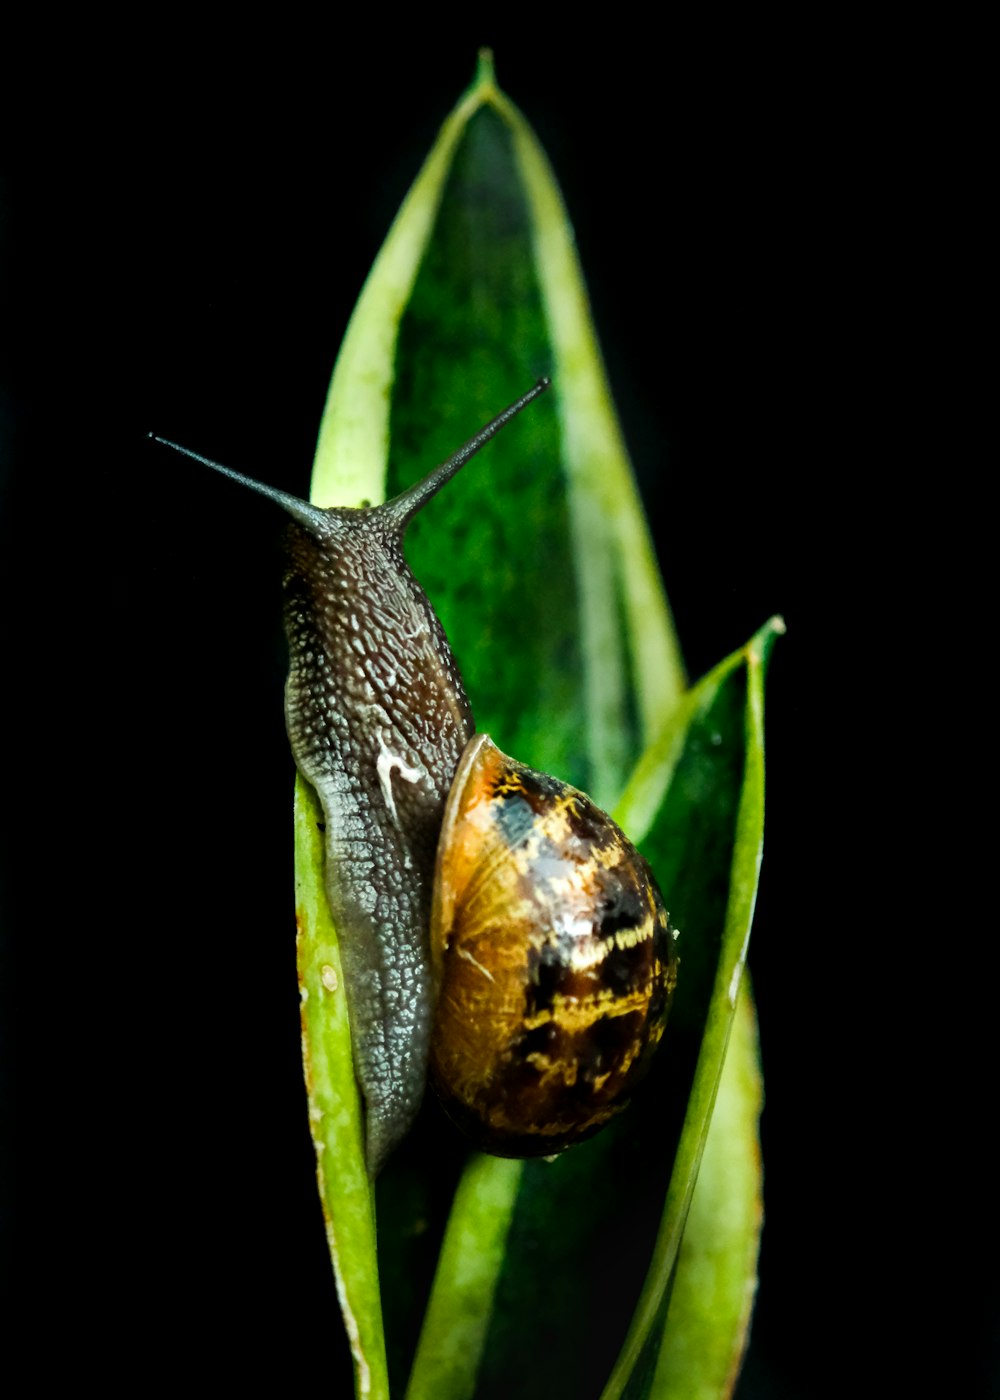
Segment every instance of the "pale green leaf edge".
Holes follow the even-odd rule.
[[[764,727],[763,673],[765,656],[771,640],[785,631],[782,619],[773,617],[735,657],[745,659],[747,674],[745,765],[737,814],[729,893],[721,950],[693,1086],[651,1264],[626,1340],[601,1399],[615,1400],[622,1395],[653,1330],[677,1260],[722,1073],[742,979],[756,899],[763,844],[764,800]],[[691,692],[692,698],[702,692],[706,702],[726,672],[732,669],[730,656]],[[669,1313],[662,1346],[669,1346]]]

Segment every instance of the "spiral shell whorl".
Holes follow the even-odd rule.
[[[676,957],[667,914],[649,867],[616,825],[582,793],[502,755],[486,736],[478,736],[467,749],[449,802],[439,848],[431,946],[438,996],[431,1047],[431,1078],[448,1112],[487,1151],[510,1156],[547,1155],[593,1133],[624,1105],[662,1034],[676,977]]]

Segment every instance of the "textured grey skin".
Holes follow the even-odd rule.
[[[405,525],[386,508],[329,511],[308,528],[293,523],[288,530],[289,566],[285,580],[287,629],[291,661],[286,693],[287,728],[296,765],[317,793],[326,818],[326,890],[340,941],[357,1076],[366,1101],[367,1162],[372,1177],[414,1120],[423,1095],[433,1008],[428,932],[437,842],[446,800],[462,751],[474,732],[473,716],[441,626],[402,555],[401,533]]]

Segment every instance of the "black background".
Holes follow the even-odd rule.
[[[763,1120],[766,1220],[753,1342],[739,1397],[833,1394],[862,1368],[869,1384],[912,1358],[927,1291],[907,1263],[921,1209],[892,1145],[912,1129],[909,1086],[922,1071],[908,1036],[884,1044],[882,961],[917,915],[898,886],[887,830],[900,808],[862,740],[873,687],[910,667],[893,622],[921,604],[892,568],[877,593],[869,582],[902,474],[891,407],[904,287],[900,205],[918,207],[913,171],[933,132],[898,95],[892,50],[831,32],[603,33],[557,44],[511,22],[381,43],[283,22],[224,33],[154,23],[142,35],[62,33],[55,65],[32,43],[10,118],[4,256],[3,545],[7,734],[4,789],[5,1055],[12,1127],[4,1163],[15,1299],[59,1328],[80,1374],[119,1374],[123,1336],[168,1375],[233,1380],[328,1373],[330,1394],[348,1393],[304,1115],[291,947],[272,936],[289,921],[291,763],[283,735],[278,530],[271,512],[157,456],[143,438],[152,429],[284,488],[302,492],[335,352],[368,268],[439,124],[472,74],[477,44],[494,44],[499,81],[534,125],[556,169],[575,228],[598,329],[691,675],[699,675],[779,610],[789,624],[768,676],[768,815],[764,865],[750,963],[760,1012],[767,1104]],[[987,1308],[977,1290],[966,1300],[967,1350],[981,1378]],[[58,1347],[37,1357],[41,1375],[68,1364]]]

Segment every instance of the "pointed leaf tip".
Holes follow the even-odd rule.
[[[752,664],[762,664],[768,661],[771,649],[776,639],[786,634],[787,628],[782,616],[776,614],[771,617],[748,642],[746,647],[747,661]]]
[[[484,47],[478,51],[477,60],[477,66],[473,86],[477,89],[492,88],[496,87],[496,80],[493,53],[492,48]]]

